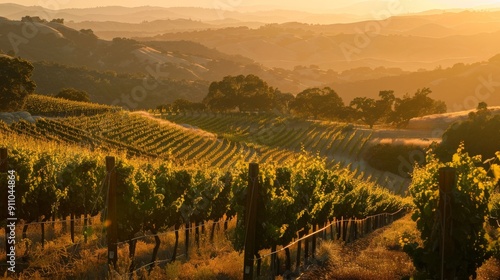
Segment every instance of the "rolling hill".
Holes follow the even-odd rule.
[[[376,97],[380,90],[394,90],[398,96],[429,86],[433,92],[433,98],[446,101],[449,111],[475,108],[478,102],[484,101],[491,106],[500,104],[499,96],[495,93],[500,72],[497,54],[500,49],[498,12],[458,12],[438,14],[434,13],[394,17],[381,21],[369,21],[346,24],[314,25],[295,22],[265,25],[255,29],[244,26],[211,29],[209,23],[183,19],[158,21],[159,27],[154,31],[152,22],[134,23],[110,23],[109,27],[120,32],[139,32],[147,26],[155,32],[162,29],[160,22],[188,28],[203,28],[196,31],[171,32],[160,36],[140,38],[136,40],[117,37],[110,41],[98,37],[86,24],[94,24],[106,28],[105,23],[87,21],[80,24],[76,30],[67,23],[36,21],[17,21],[0,18],[0,35],[0,49],[6,54],[17,55],[39,64],[40,71],[35,70],[35,78],[41,93],[51,94],[63,87],[81,88],[90,92],[94,101],[112,103],[142,84],[141,79],[147,78],[159,81],[147,100],[139,108],[150,108],[180,97],[199,102],[206,93],[210,82],[220,80],[227,75],[252,74],[259,76],[272,86],[294,95],[309,87],[331,86],[347,102],[358,96]],[[361,40],[358,33],[377,24],[381,26],[378,34],[372,34],[366,47],[342,50],[342,46],[352,45]],[[48,63],[71,67],[72,71],[57,70]],[[126,8],[116,10],[119,15],[130,10]],[[95,9],[96,13],[106,13],[106,9]],[[60,78],[54,81],[49,73]],[[30,36],[22,36],[30,29]],[[230,18],[218,21],[231,22]]]

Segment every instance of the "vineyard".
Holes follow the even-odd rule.
[[[328,168],[338,165],[351,171],[360,179],[376,183],[399,193],[403,193],[408,186],[409,181],[388,172],[383,172],[373,168],[364,161],[362,156],[366,149],[375,138],[371,130],[358,129],[351,124],[341,123],[312,121],[288,117],[278,117],[272,114],[216,114],[206,113],[184,114],[163,114],[152,111],[158,118],[163,118],[181,125],[199,128],[221,136],[229,140],[260,145],[285,152],[299,152],[303,150],[316,154],[326,159]]]
[[[255,274],[264,277],[281,274],[286,278],[298,275],[316,254],[316,246],[327,239],[351,242],[403,216],[414,204],[407,198],[394,194],[395,189],[401,191],[402,184],[396,185],[392,182],[392,190],[382,186],[388,180],[384,173],[365,166],[360,158],[373,136],[371,132],[347,124],[316,122],[263,114],[185,114],[154,116],[144,112],[131,113],[104,106],[77,102],[59,102],[51,98],[32,99],[30,113],[47,116],[36,118],[36,122],[18,121],[10,125],[0,122],[1,172],[10,174],[1,178],[2,186],[7,185],[6,178],[15,184],[17,228],[16,243],[22,253],[19,263],[24,276],[58,279],[88,277],[84,269],[78,269],[77,263],[87,257],[92,260],[94,278],[117,277],[160,277],[166,272],[179,274],[179,262],[198,261],[206,266],[209,261],[224,263],[230,260],[226,267],[240,267],[250,259],[256,260]],[[48,254],[54,250],[54,243],[62,244],[64,253],[58,253],[59,262],[68,264],[64,269],[56,270],[39,258],[33,262],[34,252]],[[500,197],[496,192],[486,204],[490,203],[490,218],[499,213]],[[222,268],[217,274],[223,279],[241,278],[242,268],[235,274],[226,274]],[[221,279],[212,275],[213,271],[201,270],[198,279]],[[248,228],[253,219],[254,243],[249,247]],[[44,101],[58,104],[46,106],[51,110],[35,109]],[[484,172],[482,179],[491,189],[494,184]],[[241,256],[241,251],[253,247],[249,255]],[[0,220],[7,220],[4,211]]]
[[[391,173],[378,170],[370,166],[364,161],[362,156],[373,139],[373,131],[358,129],[349,124],[308,121],[289,117],[279,117],[272,114],[192,114],[158,115],[141,112],[132,113],[120,111],[114,107],[89,103],[62,101],[50,97],[33,95],[28,100],[26,106],[32,114],[51,117],[32,123],[20,121],[8,128],[4,126],[0,128],[40,139],[80,145],[92,149],[102,149],[103,151],[118,150],[126,151],[128,155],[177,159],[180,164],[200,163],[212,167],[226,168],[233,165],[238,158],[248,162],[271,162],[283,163],[294,159],[303,150],[326,159],[327,168],[338,166],[350,170],[357,179],[371,181],[399,193],[404,193],[410,181]]]
[[[172,228],[178,230],[183,226],[188,229],[192,223],[198,232],[198,226],[215,224],[219,221],[225,221],[244,216],[244,198],[246,194],[248,178],[247,166],[243,162],[237,163],[230,171],[216,168],[180,167],[169,161],[143,158],[127,159],[123,156],[118,159],[115,169],[118,189],[116,198],[118,230],[117,242],[129,244],[129,256],[133,261],[136,236],[154,235]],[[345,171],[328,169],[322,160],[309,157],[304,154],[293,163],[276,165],[272,164],[263,165],[258,180],[262,186],[259,205],[263,205],[258,217],[276,217],[277,221],[265,219],[268,224],[261,235],[260,250],[284,246],[298,237],[298,232],[306,233],[327,221],[340,220],[345,217],[362,218],[382,213],[396,212],[406,205],[402,198],[376,186],[358,181]],[[17,217],[24,222],[22,235],[24,239],[29,224],[49,221],[55,217],[62,220],[71,217],[71,222],[77,217],[100,216],[103,223],[106,219],[105,189],[109,174],[105,167],[104,155],[101,151],[83,152],[76,146],[62,145],[55,142],[43,145],[30,145],[30,140],[22,136],[9,135],[1,138],[1,144],[9,146],[8,168],[17,172],[16,195],[23,204],[18,208]],[[236,250],[241,250],[243,224],[238,220],[235,230],[236,234],[233,244]],[[175,249],[171,258],[175,260],[177,254]],[[130,272],[136,267],[132,261]],[[85,221],[84,236],[88,226]],[[152,257],[153,264],[157,256]]]
[[[58,99],[48,96],[32,94],[26,98],[25,109],[34,115],[63,117],[68,116],[91,115],[107,112],[112,112],[121,111],[120,107],[111,106],[92,103],[73,101],[62,99]]]

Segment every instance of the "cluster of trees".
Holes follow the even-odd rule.
[[[396,98],[393,91],[387,90],[379,92],[379,99],[377,100],[371,98],[361,97],[357,97],[352,100],[349,108],[351,115],[355,119],[360,120],[371,127],[378,122],[382,122],[402,127],[406,126],[411,118],[433,114],[445,113],[447,110],[446,104],[442,101],[432,99],[428,95],[433,92],[428,88],[418,89],[413,96],[406,94],[401,98]]]
[[[225,112],[237,110],[242,111],[267,111],[276,110],[306,118],[352,121],[359,121],[363,122],[371,127],[375,124],[381,122],[395,125],[399,127],[406,126],[411,118],[427,115],[446,112],[446,104],[442,101],[438,101],[429,97],[432,91],[428,88],[419,89],[413,96],[407,94],[398,99],[391,90],[380,91],[378,100],[365,97],[356,97],[346,106],[341,98],[331,87],[318,88],[318,87],[306,89],[295,96],[287,93],[282,93],[278,89],[270,87],[266,82],[254,75],[227,76],[222,81],[214,82],[210,85],[208,93],[203,102],[209,110],[220,112]]]
[[[294,99],[292,95],[282,93],[277,89],[269,86],[265,81],[254,75],[225,76],[222,81],[210,83],[209,90],[207,96],[203,99],[203,103],[212,111],[225,112],[236,110],[243,111],[269,111],[275,109],[285,109],[289,101]]]
[[[48,21],[39,17],[40,16],[25,16],[21,18],[22,23],[23,22],[42,23],[47,23]],[[62,18],[55,18],[50,21],[50,22],[55,23],[64,24],[64,19]]]
[[[312,116],[315,120],[319,118],[326,119],[343,119],[346,112],[343,101],[337,93],[329,87],[322,88],[324,89],[316,88],[309,88],[299,93],[290,103],[290,108],[293,113],[298,116],[307,118]]]
[[[476,112],[471,112],[468,119],[462,122],[450,126],[443,135],[441,143],[436,148],[436,153],[439,158],[444,161],[450,161],[454,152],[461,142],[465,144],[465,151],[472,155],[481,155],[482,159],[485,160],[494,157],[496,152],[500,150],[500,115],[493,115],[487,107],[487,103],[481,102],[478,106]]]
[[[25,60],[18,58],[14,58],[7,56],[0,56],[0,111],[17,111],[22,108],[26,96],[34,92],[36,85],[31,79],[31,75],[34,68],[32,64]]]
[[[36,85],[32,78],[32,73],[35,67],[29,62],[18,57],[0,56],[0,75],[2,78],[0,81],[0,111],[18,111],[23,109],[26,97],[34,92]],[[91,102],[89,94],[86,91],[73,88],[63,88],[53,97],[61,98],[74,101]]]
[[[177,99],[173,102],[169,104],[161,105],[157,106],[157,109],[161,110],[162,112],[167,111],[165,112],[194,111],[203,111],[207,109],[206,105],[203,103],[197,102],[193,102],[183,98],[178,98],[180,99]]]

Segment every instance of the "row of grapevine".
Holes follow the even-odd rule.
[[[17,122],[6,128],[12,132],[29,136],[45,141],[54,141],[62,143],[67,143],[110,152],[114,150],[124,151],[130,156],[158,157],[166,159],[174,159],[187,164],[196,163],[203,163],[209,166],[224,168],[233,165],[236,159],[242,157],[248,161],[252,160],[258,162],[274,161],[282,163],[293,160],[301,149],[327,157],[327,167],[333,167],[338,163],[351,162],[354,155],[357,159],[361,150],[359,146],[365,146],[370,139],[371,134],[358,130],[347,132],[342,132],[342,126],[335,126],[331,129],[325,129],[323,124],[312,124],[309,129],[301,126],[292,124],[288,126],[276,124],[268,131],[262,130],[253,140],[237,139],[220,137],[195,129],[189,129],[167,122],[151,119],[141,115],[124,112],[118,112],[86,116],[52,119],[38,119],[35,124],[23,121]],[[263,117],[256,118],[255,123],[246,123],[252,126],[264,126],[268,128],[271,118]],[[371,169],[363,165],[364,174],[373,174],[376,179],[387,177],[382,172]],[[240,117],[233,117],[225,119],[237,119],[238,124],[244,125],[244,119]],[[276,139],[275,145],[267,145],[262,143],[273,143],[268,139]],[[401,184],[397,184],[390,189],[398,190]],[[351,171],[356,172],[356,166]],[[283,123],[283,119],[276,122]]]
[[[7,132],[23,135],[35,138],[42,141],[52,141],[88,147],[92,149],[99,149],[104,151],[121,150],[127,152],[128,155],[133,156],[144,156],[155,157],[156,155],[149,153],[143,149],[134,147],[134,146],[98,135],[88,133],[88,132],[59,121],[41,118],[34,123],[30,123],[23,120],[12,124]]]
[[[372,138],[374,132],[367,130],[356,129],[346,124],[318,122],[269,115],[225,114],[194,113],[190,114],[162,115],[164,118],[182,125],[188,124],[225,137],[241,143],[251,143],[257,145],[261,151],[258,158],[264,162],[269,159],[273,159],[283,163],[292,158],[298,151],[305,150],[311,153],[316,153],[326,158],[328,167],[333,167],[339,164],[343,167],[349,168],[352,172],[357,174],[357,178],[365,180],[369,179],[394,191],[403,192],[410,181],[375,169],[364,162],[362,155]],[[349,164],[353,162],[357,164]]]
[[[196,130],[181,128],[173,124],[157,122],[143,116],[126,113],[120,114],[110,114],[88,117],[78,117],[60,120],[60,122],[68,122],[81,129],[89,131],[93,134],[100,133],[104,136],[142,149],[146,151],[160,156],[167,155],[189,162],[204,162],[210,166],[221,167],[229,166],[234,163],[234,159],[242,156],[247,159],[263,160],[266,155],[272,157],[265,160],[283,162],[291,158],[291,152],[286,150],[270,149],[265,146],[259,145],[251,147],[244,142],[234,141],[224,138],[217,138],[212,135],[206,135]]]
[[[195,167],[179,167],[168,161],[128,160],[120,156],[115,167],[119,187],[117,197],[118,217],[118,242],[128,242],[133,259],[137,233],[150,231],[154,234],[170,227],[178,228],[184,224],[193,222],[198,224],[210,220],[214,221],[235,216],[244,218],[244,200],[247,190],[248,176],[246,166],[242,161],[229,170]],[[262,249],[277,245],[283,245],[297,237],[297,232],[336,217],[363,217],[377,213],[394,211],[405,205],[401,198],[385,190],[353,180],[341,172],[327,169],[323,161],[303,155],[293,164],[279,166],[272,164],[263,166],[259,182],[263,186],[261,195],[262,219],[266,219],[266,226],[262,230]],[[9,167],[17,171],[16,191],[20,206],[19,218],[26,222],[44,221],[55,215],[60,217],[86,215],[95,215],[102,210],[105,199],[102,189],[107,177],[105,170],[103,154],[98,152],[63,152],[52,149],[33,149],[28,146],[10,143],[9,148]],[[242,222],[238,222],[234,247],[241,249]]]
[[[61,117],[85,115],[93,115],[108,112],[113,112],[120,111],[121,107],[117,107],[93,103],[72,101],[48,96],[34,94],[28,96],[23,110],[29,111],[33,115]]]
[[[364,144],[370,139],[371,134],[356,130],[344,131],[345,125],[331,124],[326,124],[301,120],[276,117],[266,115],[256,116],[248,116],[244,114],[236,115],[232,114],[224,115],[209,115],[205,114],[183,115],[170,115],[165,117],[170,120],[180,124],[188,123],[214,133],[222,134],[228,131],[237,131],[244,132],[245,140],[261,144],[272,147],[278,147],[298,151],[303,145],[306,150],[313,152],[318,152],[323,156],[332,156],[335,154],[359,155]]]

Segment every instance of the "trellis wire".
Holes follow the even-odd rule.
[[[304,240],[325,230],[332,225],[331,224],[330,222],[328,225],[314,232],[302,237],[302,238],[296,240],[281,248],[280,249],[264,255],[260,257],[255,259],[256,260],[260,260],[270,256],[278,253],[294,245],[300,241]],[[397,214],[406,209],[402,208],[397,211],[393,213],[382,213],[366,217],[362,219],[347,219],[342,221],[345,222],[349,222],[347,223],[354,222],[365,221],[365,220],[379,216],[386,215],[390,215],[392,216]]]

